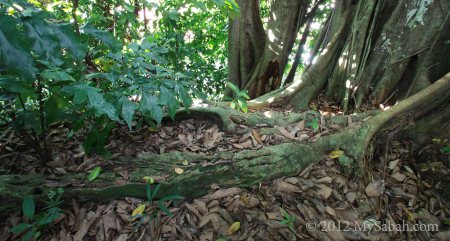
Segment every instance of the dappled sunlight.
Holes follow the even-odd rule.
[[[272,29],[269,29],[268,32],[268,39],[272,42],[276,41],[276,38],[274,33]]]
[[[390,110],[392,106],[387,105],[383,104],[380,104],[379,106],[380,110],[385,111],[389,110],[389,108]]]
[[[268,118],[272,118],[272,113],[269,111],[267,111],[263,113],[265,117],[266,116]]]

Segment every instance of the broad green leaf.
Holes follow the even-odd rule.
[[[34,217],[35,211],[35,203],[32,197],[30,196],[26,196],[23,201],[22,208],[23,213],[27,218],[31,219]]]
[[[82,42],[80,36],[75,33],[74,28],[72,23],[61,23],[59,24],[51,24],[51,25],[56,37],[59,41],[59,45],[70,53],[75,59],[80,60],[84,58],[87,52],[86,44]]]
[[[33,52],[40,56],[41,59],[48,61],[55,66],[59,66],[63,64],[63,62],[59,44],[54,35],[54,31],[47,21],[49,17],[48,13],[42,11],[33,15],[34,16],[30,18],[26,18],[23,22],[24,28],[27,36],[33,43],[32,48]]]
[[[22,236],[21,241],[27,241],[31,239],[35,236],[37,232],[36,228],[33,227],[32,229],[27,232],[27,233]]]
[[[161,107],[159,106],[157,97],[154,96],[149,94],[150,93],[145,92],[142,96],[140,104],[140,108],[143,112],[148,111],[151,115],[153,118],[158,124],[161,123],[162,117],[163,115]]]
[[[160,96],[159,100],[160,104],[164,105],[168,107],[169,114],[172,119],[174,119],[178,107],[178,103],[175,97],[174,96],[166,87],[162,86],[160,88]]]
[[[75,79],[69,74],[65,71],[59,70],[45,70],[40,74],[46,79],[52,79],[58,81],[75,81]]]
[[[19,224],[13,227],[9,230],[12,233],[16,233],[14,234],[20,233],[33,226],[32,224],[23,223],[19,223]]]
[[[117,41],[111,33],[101,30],[99,30],[93,27],[89,24],[84,24],[80,29],[83,33],[93,37],[100,40],[101,41],[111,48],[113,52],[119,51],[122,47],[119,41]]]
[[[21,79],[19,79],[12,77],[4,77],[0,76],[0,87],[3,88],[9,92],[22,94],[26,96],[34,96],[35,94],[35,90],[31,83],[29,83]]]
[[[137,108],[136,104],[131,101],[126,97],[123,96],[120,102],[122,103],[121,112],[122,118],[124,119],[128,126],[131,131],[132,128],[132,122],[135,111]]]
[[[89,99],[89,103],[92,108],[99,114],[105,114],[112,120],[119,120],[115,108],[109,103],[104,100],[103,95],[94,91],[88,91],[87,94]]]
[[[61,209],[57,207],[52,207],[54,208],[50,208],[48,211],[38,222],[39,225],[47,225],[51,223],[57,218],[61,215]]]
[[[26,46],[26,39],[21,31],[20,31],[15,27],[20,23],[16,19],[8,15],[0,14],[0,67],[3,66],[15,70],[25,77],[29,78],[33,78],[37,68],[34,67],[34,62],[32,57]]]
[[[101,167],[97,166],[97,167],[90,171],[89,173],[88,180],[91,182],[96,179],[99,175],[102,169]]]
[[[176,84],[175,89],[178,92],[179,96],[182,101],[185,108],[186,109],[187,109],[191,106],[193,102],[189,94],[185,88],[180,84]]]

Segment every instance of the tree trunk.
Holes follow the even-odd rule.
[[[241,17],[230,20],[229,35],[229,70],[228,81],[233,83],[241,89],[247,89],[251,98],[254,98],[279,88],[281,84],[281,79],[298,32],[299,28],[305,23],[307,14],[308,1],[292,0],[273,0],[271,7],[271,12],[265,30],[261,20],[259,0],[240,0],[236,2],[240,5]]]
[[[306,109],[310,101],[317,97],[319,93],[324,92],[327,98],[338,100],[344,110],[358,110],[364,103],[368,102],[375,106],[382,105],[391,105],[427,87],[450,70],[450,32],[445,30],[450,29],[450,1],[415,1],[411,0],[391,1],[383,1],[367,0],[365,1],[336,1],[336,7],[333,11],[329,28],[325,28],[320,36],[326,36],[323,43],[326,47],[322,49],[316,63],[307,68],[301,78],[288,86],[256,99],[250,106],[256,108],[271,105],[271,106],[291,104],[298,109]]]

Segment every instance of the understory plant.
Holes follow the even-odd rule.
[[[36,208],[34,200],[32,196],[28,196],[23,199],[22,209],[23,215],[30,221],[26,223],[20,223],[12,228],[11,227],[10,232],[16,234],[23,233],[20,241],[25,241],[29,240],[33,238],[38,240],[41,234],[42,230],[49,226],[52,222],[60,216],[63,211],[58,207],[62,202],[61,198],[64,192],[63,188],[59,188],[55,191],[49,191],[47,196],[49,200],[45,201],[46,205],[41,212],[36,214]]]
[[[104,155],[108,155],[104,147],[113,128],[118,124],[126,124],[130,130],[136,125],[141,125],[145,122],[151,125],[159,124],[166,112],[172,119],[180,106],[187,108],[192,104],[192,96],[196,93],[200,95],[191,85],[187,77],[183,74],[164,67],[166,47],[157,45],[149,35],[124,45],[109,32],[97,29],[88,22],[80,26],[58,20],[55,15],[23,0],[0,0],[0,72],[0,127],[10,127],[19,138],[29,146],[33,147],[44,164],[51,159],[48,140],[50,127],[56,123],[68,123],[72,129],[68,137],[81,130],[87,133],[83,146],[87,154],[94,152]]]
[[[231,101],[230,106],[232,108],[237,110],[241,110],[242,112],[247,113],[248,111],[247,100],[251,99],[250,98],[247,90],[240,90],[237,86],[230,82],[227,82],[226,85],[231,91],[231,96],[226,96],[224,99],[227,101]]]
[[[134,224],[135,230],[139,229],[143,224],[152,220],[157,217],[158,212],[157,211],[158,209],[163,212],[168,216],[172,216],[172,212],[169,209],[164,203],[168,201],[175,201],[175,206],[179,202],[184,199],[182,196],[176,195],[171,195],[165,196],[158,200],[157,205],[157,209],[153,211],[147,212],[145,211],[147,206],[153,205],[153,200],[159,191],[160,187],[159,183],[155,184],[155,180],[151,177],[147,176],[143,178],[146,182],[146,192],[147,202],[138,206],[133,212],[130,218],[134,221],[135,220],[139,220]],[[154,186],[154,189],[151,187]]]

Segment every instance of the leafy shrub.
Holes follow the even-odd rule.
[[[28,144],[34,141],[38,145],[32,145],[43,160],[49,160],[46,139],[48,126],[58,122],[67,122],[72,124],[73,132],[83,129],[89,130],[83,146],[88,154],[94,151],[107,155],[104,146],[115,123],[126,123],[131,130],[137,112],[140,112],[139,122],[146,121],[151,124],[159,124],[166,112],[173,119],[178,108],[182,105],[187,108],[192,104],[191,93],[201,94],[190,85],[185,75],[160,66],[165,63],[164,55],[168,50],[157,45],[148,37],[124,46],[108,32],[96,29],[87,23],[79,28],[80,34],[76,32],[73,25],[59,21],[52,13],[41,10],[24,1],[0,0],[0,81],[0,124],[9,125]]]
[[[34,199],[30,196],[24,198],[22,205],[22,211],[24,216],[27,217],[30,222],[28,223],[20,223],[9,230],[12,233],[18,234],[19,233],[23,233],[21,240],[26,241],[32,239],[32,238],[37,239],[39,238],[42,230],[53,222],[57,218],[59,217],[62,211],[58,206],[62,203],[61,198],[64,192],[62,188],[58,188],[57,191],[49,191],[48,195],[48,201],[46,201],[46,207],[42,210],[46,211],[36,214],[35,215],[36,209]]]

